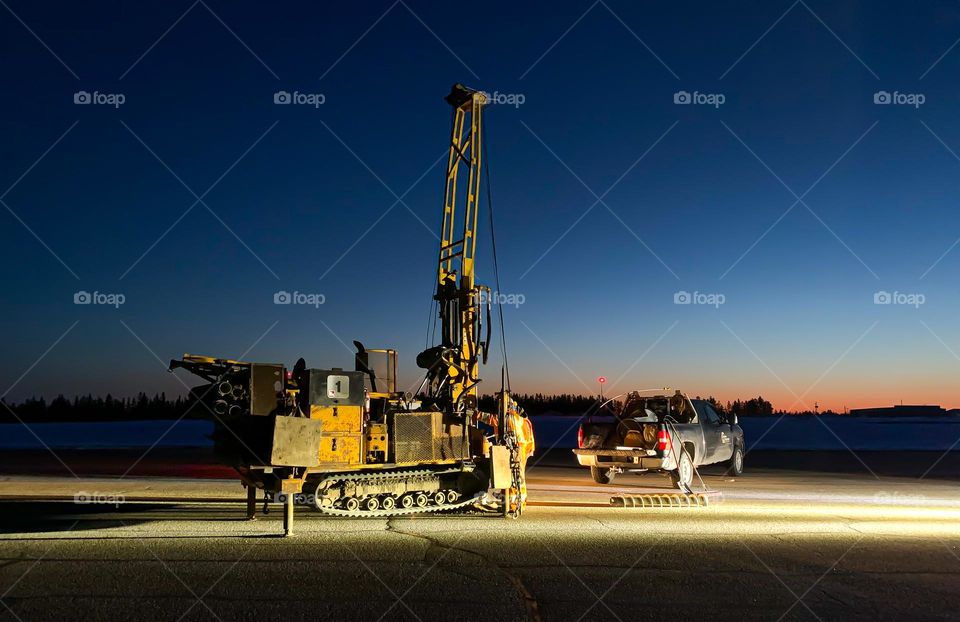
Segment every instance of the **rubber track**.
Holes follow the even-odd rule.
[[[483,492],[454,504],[445,504],[441,506],[432,506],[405,508],[397,507],[391,510],[380,509],[371,511],[359,509],[354,511],[334,508],[319,508],[312,506],[320,513],[333,516],[359,518],[370,517],[375,518],[439,512],[466,507],[473,504],[483,496]],[[337,482],[369,480],[374,481],[405,479],[414,477],[435,476],[461,472],[461,469],[451,469],[443,471],[436,471],[427,469],[418,471],[384,472],[373,474],[347,474],[325,478],[318,483],[318,488],[328,481]]]

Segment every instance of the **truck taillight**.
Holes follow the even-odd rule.
[[[664,452],[668,450],[671,445],[671,436],[667,430],[658,430],[658,450]]]
[[[578,430],[578,436],[577,440],[578,444],[578,448],[583,448],[584,434],[583,428],[581,425]]]

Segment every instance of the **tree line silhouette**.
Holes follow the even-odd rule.
[[[548,414],[577,415],[596,412],[603,402],[600,396],[586,396],[575,394],[546,395],[541,393],[533,394],[514,394],[514,398],[530,416]],[[834,415],[839,414],[831,410],[816,412],[807,410],[803,411],[788,411],[774,409],[773,404],[761,396],[744,400],[740,399],[723,403],[712,396],[704,397],[697,395],[693,399],[703,399],[711,403],[717,411],[724,414],[735,413],[740,417],[770,417],[784,415]],[[492,412],[496,409],[495,397],[491,395],[484,395],[479,400],[481,410]],[[612,401],[608,408],[616,409],[621,402]]]
[[[186,418],[205,418],[201,408],[189,409],[190,401],[179,396],[174,399],[168,399],[164,393],[156,394],[151,398],[141,391],[136,397],[124,398],[116,398],[109,394],[104,397],[95,397],[91,395],[75,396],[72,400],[60,395],[48,402],[43,397],[27,399],[19,403],[12,404],[0,399],[6,408],[0,408],[0,422],[7,423],[136,420],[165,419],[177,419],[186,414]]]
[[[0,408],[0,422],[9,423],[175,419],[183,417],[194,419],[212,418],[208,410],[202,407],[192,407],[191,399],[178,396],[171,400],[162,392],[151,397],[141,391],[136,397],[118,398],[108,394],[104,397],[85,395],[68,399],[61,394],[48,402],[44,397],[30,398],[18,403],[10,403],[0,400],[5,408]],[[519,393],[513,396],[529,415],[536,416],[547,414],[578,415],[597,412],[601,402],[601,397],[570,394]],[[810,411],[789,413],[774,409],[772,403],[760,396],[744,400],[722,403],[711,396],[706,398],[719,411],[725,413],[733,412],[742,417],[793,415],[814,415]],[[494,395],[482,395],[479,400],[481,411],[496,412],[496,403]],[[836,414],[829,410],[815,414]]]

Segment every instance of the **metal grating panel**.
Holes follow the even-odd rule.
[[[394,414],[394,430],[391,438],[393,451],[393,460],[398,463],[426,462],[466,458],[469,444],[463,437],[463,426],[459,424],[443,424],[443,414],[436,412],[403,412]]]
[[[434,457],[433,439],[434,431],[433,422],[435,413],[397,413],[394,417],[394,460],[398,463],[433,461]]]

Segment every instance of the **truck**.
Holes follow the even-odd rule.
[[[646,395],[632,391],[614,406],[587,417],[578,430],[578,448],[573,450],[581,466],[589,467],[594,481],[600,484],[611,484],[617,474],[626,472],[637,473],[657,472],[669,474],[675,487],[685,492],[691,492],[696,471],[700,466],[721,463],[727,465],[729,474],[737,476],[743,473],[745,450],[744,434],[734,413],[723,415],[707,400],[691,398],[677,390],[672,396],[665,393]]]

